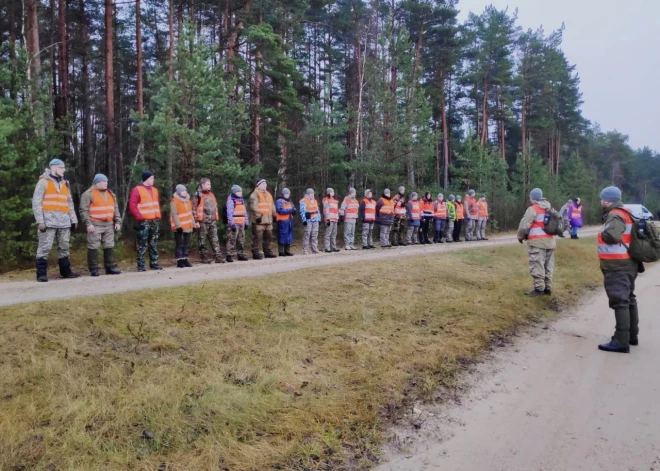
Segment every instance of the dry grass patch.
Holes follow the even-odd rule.
[[[384,426],[414,400],[432,400],[439,386],[452,387],[464,363],[476,358],[499,336],[521,324],[547,314],[554,305],[550,299],[526,299],[521,292],[530,285],[524,248],[515,246],[304,270],[270,277],[211,282],[200,285],[58,302],[36,303],[0,309],[0,470],[23,464],[27,469],[144,470],[246,470],[295,469],[323,470],[366,469],[376,463]],[[591,241],[563,241],[558,252],[555,299],[571,305],[585,286],[594,286],[600,278]]]

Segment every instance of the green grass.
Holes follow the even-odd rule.
[[[44,470],[51,464],[62,470],[227,470],[236,471],[281,469],[340,470],[349,462],[352,469],[368,469],[377,461],[386,426],[414,401],[438,400],[438,387],[454,388],[464,364],[478,358],[494,340],[519,326],[574,303],[586,287],[593,287],[601,280],[592,241],[560,241],[553,299],[527,299],[521,292],[532,287],[523,246],[473,250],[298,271],[274,276],[204,283],[199,285],[57,302],[37,303],[0,309],[0,470],[23,464],[27,469]],[[153,439],[143,438],[144,431],[153,432]]]

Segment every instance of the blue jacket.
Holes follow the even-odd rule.
[[[279,196],[276,202],[276,210],[278,215],[289,215],[287,220],[277,220],[278,235],[278,245],[290,245],[293,243],[294,229],[294,216],[296,212],[295,205],[288,209],[284,209],[284,203],[291,201],[281,196]]]

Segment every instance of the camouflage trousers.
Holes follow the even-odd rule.
[[[37,259],[43,258],[47,258],[56,239],[57,240],[58,252],[58,258],[64,258],[69,256],[69,250],[70,228],[47,228],[45,232],[38,231],[38,246],[36,256]]]
[[[486,232],[487,222],[488,222],[487,218],[480,218],[477,220],[476,233],[476,239],[479,240],[485,240],[486,238]]]
[[[548,290],[552,288],[552,284],[554,267],[554,249],[544,249],[530,246],[528,249],[528,257],[530,273],[533,279],[534,286],[535,290],[540,291]]]
[[[244,248],[245,250],[245,226],[240,225],[235,227],[235,231],[230,227],[227,228],[227,235],[226,252],[228,256],[233,256],[236,250],[238,255],[245,255]]]
[[[467,219],[465,233],[465,240],[467,241],[471,241],[475,240],[475,232],[477,225],[478,220],[472,219]]]
[[[453,234],[455,226],[455,221],[449,220],[448,220],[445,233],[446,235],[446,241],[449,242],[453,242]]]
[[[403,245],[407,237],[407,221],[406,217],[395,217],[393,221],[392,229],[390,233],[391,238],[391,242],[393,246]]]
[[[199,235],[199,254],[202,259],[206,257],[208,247],[206,244],[208,240],[211,247],[216,258],[222,255],[218,234],[217,225],[215,221],[210,222],[200,222]]]
[[[160,221],[156,220],[138,222],[137,231],[137,261],[138,265],[144,265],[146,252],[149,251],[149,257],[152,264],[157,262],[159,257],[158,250],[158,245],[160,226]]]

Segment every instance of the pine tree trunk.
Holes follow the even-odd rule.
[[[81,56],[82,61],[81,72],[82,88],[83,92],[81,97],[82,115],[82,157],[84,168],[84,174],[87,181],[92,181],[95,172],[94,163],[94,156],[92,142],[92,131],[90,101],[89,97],[90,93],[89,80],[89,39],[88,20],[85,8],[85,0],[80,0],[80,13],[82,21],[81,36],[82,49]]]
[[[481,111],[482,115],[481,120],[482,120],[481,127],[481,135],[480,142],[483,147],[485,145],[488,138],[488,104],[489,84],[486,78],[484,78],[484,94],[482,102],[482,107]]]
[[[105,102],[106,108],[106,144],[107,166],[110,170],[110,176],[115,176],[117,179],[121,173],[121,169],[115,159],[116,150],[115,147],[115,136],[114,79],[113,48],[114,35],[113,32],[113,4],[112,0],[105,0],[105,78],[106,98]]]
[[[174,51],[174,0],[169,0],[168,24],[169,28],[169,40],[168,63],[168,80],[170,83],[173,79],[173,73]]]
[[[16,5],[14,2],[10,2],[7,6],[9,13],[9,50],[10,64],[12,71],[9,91],[11,100],[15,101],[17,97],[16,82],[15,78],[16,76],[15,72],[16,66],[16,47],[15,49],[16,41],[16,17],[15,13]],[[2,94],[1,90],[0,94]]]
[[[136,44],[137,58],[136,56],[137,64],[137,105],[139,119],[142,123],[144,115],[143,92],[143,70],[142,43],[141,20],[141,0],[136,0]],[[142,133],[140,133],[140,145],[139,150],[141,157],[144,150],[144,143]]]
[[[40,78],[41,68],[39,41],[38,0],[26,0],[26,17],[25,21],[26,25],[26,37],[27,48],[30,59],[30,68],[29,66],[30,77],[32,78],[38,83]]]
[[[442,135],[443,133],[443,147],[444,167],[443,184],[443,188],[448,188],[448,177],[449,173],[448,171],[450,162],[449,153],[449,131],[447,117],[446,105],[446,101],[444,95],[444,85],[443,88],[443,97],[441,103]]]
[[[252,147],[252,164],[257,165],[260,161],[260,148],[261,114],[261,97],[262,73],[261,52],[258,47],[255,47],[254,52],[254,57],[253,98],[252,102],[253,106],[252,125],[252,130],[251,132],[253,140]],[[262,24],[262,13],[259,11],[258,20],[258,25]]]

